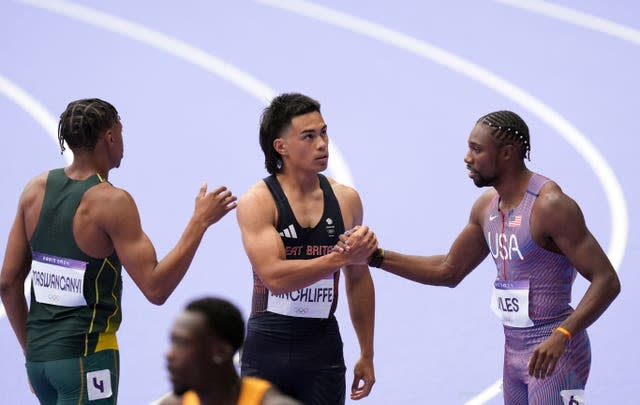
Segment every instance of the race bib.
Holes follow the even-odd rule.
[[[494,284],[494,288],[491,306],[492,310],[498,317],[502,321],[503,325],[512,327],[521,328],[529,327],[535,325],[529,316],[529,280],[511,281],[504,281],[496,280]]]
[[[287,293],[275,295],[269,292],[267,310],[276,313],[295,317],[312,318],[328,318],[334,299],[334,284],[333,275],[330,278],[322,279],[311,285],[302,289]]]
[[[40,303],[69,307],[78,307],[87,305],[83,292],[83,285],[86,266],[86,262],[79,261],[36,252],[33,252],[31,269],[32,275],[32,282],[36,301]]]

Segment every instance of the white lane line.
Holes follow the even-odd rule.
[[[180,40],[144,26],[104,12],[63,0],[15,0],[37,7],[113,32],[155,48],[187,61],[236,85],[267,105],[278,93],[269,86],[249,74],[201,49]],[[348,166],[336,145],[333,141],[329,147],[330,151],[329,170],[335,179],[344,184],[352,186],[354,182]]]
[[[464,405],[482,405],[500,394],[502,390],[502,379],[500,379],[487,388],[479,394],[478,393],[475,397],[464,403]]]
[[[58,145],[57,129],[58,121],[42,104],[21,88],[2,75],[0,75],[0,94],[4,94],[8,98],[20,107],[32,117]],[[63,155],[68,164],[71,163],[73,156],[70,150],[67,147]],[[30,274],[25,280],[24,290],[27,297],[30,292]],[[7,314],[4,307],[0,302],[0,320]]]
[[[58,145],[58,133],[57,135],[58,120],[38,101],[24,90],[0,74],[0,92],[20,107],[32,117],[45,131]],[[63,155],[67,163],[71,163],[73,156],[70,150],[67,147]]]
[[[366,20],[303,0],[253,0],[260,3],[314,19],[366,36],[426,58],[464,75],[488,87],[507,98],[512,100],[541,119],[554,129],[579,152],[591,167],[605,191],[609,205],[609,209],[612,220],[608,255],[614,267],[618,270],[624,256],[628,239],[628,212],[621,186],[613,171],[605,159],[587,138],[571,123],[540,100],[512,83],[482,67],[444,50],[420,40]],[[502,381],[501,379],[470,400],[467,404],[484,404],[501,392]]]
[[[618,23],[580,11],[541,0],[493,0],[496,2],[530,11],[596,31],[627,41],[640,45],[640,31]]]

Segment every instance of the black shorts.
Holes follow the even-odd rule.
[[[253,317],[248,321],[247,335],[243,348],[241,360],[241,372],[243,376],[252,376],[266,379],[273,383],[280,391],[297,399],[307,405],[339,405],[345,403],[345,368],[342,343],[337,322],[333,315],[326,319],[297,318],[266,312]]]

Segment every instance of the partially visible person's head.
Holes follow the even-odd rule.
[[[167,354],[167,364],[175,394],[180,395],[190,389],[197,390],[210,384],[217,374],[218,370],[233,367],[233,355],[243,345],[245,328],[243,318],[237,307],[223,299],[208,297],[190,302],[174,323],[171,333],[171,346]]]
[[[489,113],[478,119],[477,124],[482,124],[491,128],[491,133],[500,146],[510,144],[517,145],[520,149],[522,159],[526,158],[529,159],[530,149],[530,138],[528,126],[522,118],[514,112],[503,110]]]
[[[61,114],[58,129],[58,138],[60,145],[61,151],[65,151],[64,142],[66,142],[70,149],[74,151],[82,149],[89,151],[93,151],[98,141],[101,134],[110,129],[120,120],[118,113],[114,106],[107,102],[96,98],[77,100],[69,103],[65,111]]]
[[[283,166],[281,155],[273,147],[274,140],[284,135],[285,130],[289,127],[293,118],[302,115],[314,112],[320,112],[320,103],[310,97],[297,93],[286,93],[278,96],[273,99],[269,106],[265,108],[261,116],[259,136],[261,147],[265,156],[265,167],[270,174],[274,174],[280,172]]]

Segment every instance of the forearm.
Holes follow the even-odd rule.
[[[22,283],[15,283],[15,285],[3,287],[1,292],[3,304],[9,321],[18,341],[21,346],[24,353],[26,353],[26,324],[28,309],[24,293],[24,288]]]
[[[308,286],[318,281],[331,275],[340,269],[344,264],[344,257],[337,253],[332,252],[326,255],[311,259],[303,260],[290,260],[280,259],[262,267],[254,268],[260,276],[262,280],[270,291],[275,294],[279,294],[297,290]]]
[[[168,252],[166,256],[157,263],[151,274],[151,281],[149,284],[149,293],[147,296],[152,303],[159,305],[165,302],[180,282],[186,273],[193,259],[207,228],[206,225],[192,218],[188,224],[176,245]]]
[[[588,289],[575,310],[561,325],[573,334],[577,334],[588,327],[597,320],[613,301],[620,291],[620,284],[616,274],[608,274],[593,279]]]
[[[381,266],[382,269],[389,272],[407,279],[424,284],[443,286],[456,286],[460,280],[457,280],[453,273],[448,271],[445,265],[446,255],[424,256],[407,255],[391,251],[385,250],[384,257]]]
[[[372,279],[367,268],[357,278],[346,276],[346,289],[352,323],[359,342],[362,357],[372,359],[374,354],[374,345],[375,303],[375,291]]]

